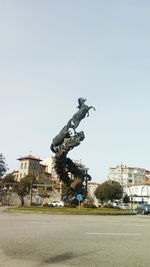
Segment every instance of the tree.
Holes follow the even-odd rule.
[[[16,181],[14,181],[14,177],[12,173],[10,173],[5,176],[4,177],[2,180],[2,183],[3,185],[8,184],[12,184]]]
[[[7,170],[7,166],[5,162],[5,159],[2,153],[0,153],[0,180],[1,180],[3,176],[6,172]]]
[[[41,205],[42,205],[43,208],[44,204],[46,204],[45,201],[46,198],[49,198],[49,194],[48,193],[44,191],[43,193],[38,193],[38,194],[43,200]]]
[[[34,177],[31,175],[27,175],[23,178],[22,178],[20,182],[15,182],[13,186],[13,191],[17,193],[21,201],[21,206],[24,206],[24,197],[31,192],[29,191],[32,190],[32,184],[37,182],[35,178],[36,177]]]
[[[120,199],[122,196],[122,192],[123,194],[122,188],[120,184],[120,183],[113,181],[107,181],[98,186],[96,190],[95,191],[95,195],[97,198],[98,200],[99,198],[102,203],[105,201],[106,201],[106,202],[110,200],[113,201],[115,199]]]
[[[130,199],[128,195],[126,193],[123,198],[123,203],[129,203],[130,201]]]

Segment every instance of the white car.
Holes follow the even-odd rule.
[[[62,201],[52,201],[48,203],[49,206],[56,207],[63,207],[64,206],[64,202]]]
[[[129,209],[129,205],[126,203],[122,203],[118,204],[118,207],[121,209],[125,210]]]

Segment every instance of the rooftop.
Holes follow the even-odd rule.
[[[21,160],[19,161],[24,160],[29,160],[42,161],[41,159],[36,157],[32,155],[26,155],[28,156],[18,158],[17,160]]]

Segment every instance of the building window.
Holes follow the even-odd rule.
[[[23,161],[21,164],[21,169],[23,169]]]
[[[33,169],[36,170],[36,162],[33,162]]]
[[[30,161],[29,165],[29,169],[32,169],[32,163]]]
[[[27,162],[25,162],[24,167],[26,170],[27,166]]]

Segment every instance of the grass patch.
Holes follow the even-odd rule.
[[[80,210],[77,206],[76,208],[60,207],[54,208],[56,207],[10,207],[4,211],[11,212],[18,212],[33,213],[52,214],[73,215],[134,215],[135,213],[129,210],[121,210],[106,208],[85,208],[81,207]]]

